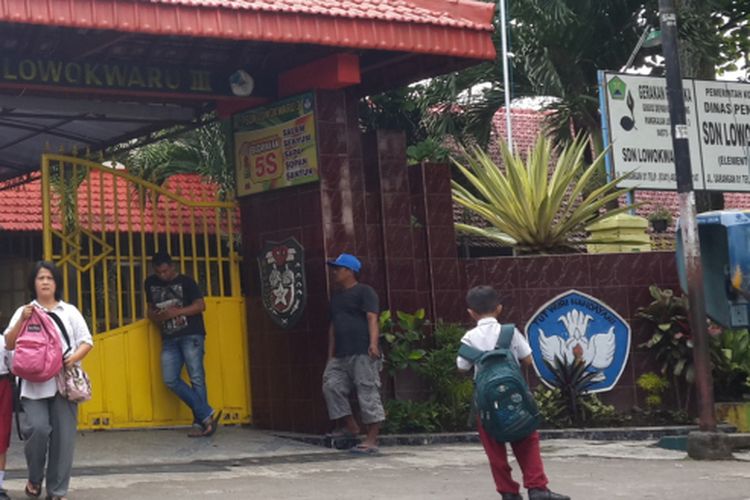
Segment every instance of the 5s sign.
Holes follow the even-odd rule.
[[[305,94],[235,115],[233,119],[234,130],[235,158],[237,169],[237,195],[242,196],[317,181],[318,171],[317,144],[313,94]]]
[[[242,160],[248,163],[250,178],[253,183],[260,183],[273,180],[281,176],[283,172],[279,164],[281,153],[281,137],[274,135],[246,144]]]

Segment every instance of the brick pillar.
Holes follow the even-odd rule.
[[[248,320],[253,416],[254,423],[263,428],[301,432],[322,432],[328,428],[328,420],[320,386],[327,353],[329,279],[325,261],[343,251],[351,252],[361,256],[366,267],[363,277],[382,287],[375,268],[369,265],[371,249],[376,249],[378,241],[368,241],[365,207],[364,184],[360,134],[356,117],[356,99],[341,91],[320,92],[316,95],[320,182],[254,195],[240,199],[243,238],[244,278],[248,307]],[[304,246],[306,279],[308,293],[305,311],[299,323],[291,330],[282,330],[271,321],[262,306],[257,259],[258,253],[266,241],[281,241],[292,235]]]
[[[367,195],[372,201],[372,208],[379,211],[378,229],[380,233],[382,256],[378,256],[382,263],[385,286],[385,294],[381,297],[383,309],[400,310],[410,312],[423,307],[427,309],[430,305],[419,296],[415,270],[416,253],[414,240],[411,195],[406,159],[406,146],[404,133],[384,130],[365,136],[364,151]],[[373,238],[376,230],[372,230]]]
[[[409,172],[413,211],[419,227],[415,231],[416,248],[419,252],[416,257],[416,267],[425,277],[433,319],[454,322],[465,321],[464,287],[462,271],[459,264],[453,213],[453,204],[451,190],[451,174],[449,165],[426,163],[409,167]],[[423,289],[420,282],[420,293]]]
[[[361,281],[374,287],[381,298],[382,309],[413,311],[421,307],[437,311],[437,318],[460,319],[462,307],[450,194],[450,172],[446,166],[407,167],[404,133],[383,131],[361,138],[357,113],[357,97],[340,90],[316,93],[320,182],[249,196],[240,200],[242,222],[245,288],[247,295],[253,414],[254,421],[259,427],[300,432],[320,432],[328,428],[328,419],[320,387],[327,352],[328,304],[331,288],[325,261],[345,251],[357,255],[363,262]],[[292,235],[304,246],[308,296],[305,311],[299,324],[289,330],[282,330],[271,321],[262,306],[257,259],[261,247],[268,241],[281,241]]]

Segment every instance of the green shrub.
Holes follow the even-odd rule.
[[[392,377],[399,371],[416,367],[426,354],[425,350],[420,347],[425,338],[424,329],[426,325],[424,309],[420,309],[411,314],[398,310],[395,322],[390,311],[385,311],[381,313],[379,322],[380,324],[381,338],[385,340],[386,345],[385,360],[384,366],[388,374]]]
[[[539,411],[544,422],[545,426],[557,428],[565,427],[569,423],[570,419],[565,415],[566,407],[564,403],[559,389],[555,388],[551,389],[543,385],[539,385],[534,391],[534,395]]]
[[[439,420],[440,408],[436,403],[429,401],[425,402],[394,400],[390,400],[385,402],[386,417],[383,432],[388,434],[399,433],[411,433],[434,432],[440,429]]]
[[[433,347],[429,348],[424,358],[417,367],[416,371],[428,385],[430,394],[430,400],[439,405],[440,409],[439,423],[442,431],[454,431],[465,430],[467,426],[473,391],[473,383],[470,377],[459,372],[456,367],[456,357],[465,329],[458,325],[442,323],[437,323],[433,335]]]
[[[653,372],[648,372],[641,375],[636,382],[637,386],[647,394],[646,399],[646,404],[648,409],[653,410],[662,406],[662,398],[661,394],[669,387],[669,382],[664,378]]]
[[[716,398],[721,401],[740,401],[750,395],[750,333],[747,329],[737,330],[727,329],[712,340],[712,357],[714,372],[714,383]]]
[[[394,433],[448,431],[466,430],[473,391],[473,383],[470,377],[457,371],[455,360],[465,329],[459,325],[440,323],[436,324],[431,338],[425,335],[426,324],[424,309],[411,314],[398,311],[395,322],[389,311],[381,314],[381,332],[386,344],[386,371],[392,377],[409,368],[426,384],[428,396],[426,401],[405,401],[392,399],[386,402],[388,416],[383,432]]]

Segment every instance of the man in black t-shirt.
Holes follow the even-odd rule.
[[[153,254],[152,263],[154,274],[147,278],[144,285],[147,301],[147,317],[160,326],[162,340],[161,363],[163,379],[168,388],[174,392],[192,410],[194,417],[194,427],[188,435],[192,437],[212,436],[217,429],[221,411],[216,412],[208,405],[204,366],[205,338],[206,333],[203,317],[205,304],[201,290],[192,278],[178,273],[170,255],[164,251]],[[186,366],[190,380],[190,385],[184,382],[180,376],[183,366]]]
[[[330,305],[331,323],[329,330],[328,362],[323,377],[323,391],[330,418],[335,421],[343,419],[345,430],[333,432],[335,436],[356,436],[360,431],[352,415],[349,398],[352,388],[356,389],[363,423],[368,426],[366,439],[351,451],[362,455],[377,453],[377,439],[385,415],[380,395],[380,374],[382,362],[379,344],[379,330],[378,323],[379,303],[377,295],[371,287],[359,283],[357,277],[361,269],[361,262],[350,254],[341,254],[336,260],[328,262],[338,289],[332,296]]]

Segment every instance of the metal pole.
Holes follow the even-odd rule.
[[[680,221],[688,285],[689,315],[690,328],[693,333],[693,349],[695,381],[698,396],[700,429],[704,431],[715,431],[714,398],[705,307],[704,286],[692,175],[685,106],[678,51],[678,41],[676,15],[672,0],[659,0],[660,21],[661,25],[663,56],[665,60],[667,88],[680,212]]]
[[[509,59],[507,39],[507,24],[506,5],[505,0],[498,0],[500,19],[502,55],[503,65],[503,71],[505,106],[507,144],[510,152],[513,153],[513,144],[512,127],[510,89],[509,66],[508,59]]]

